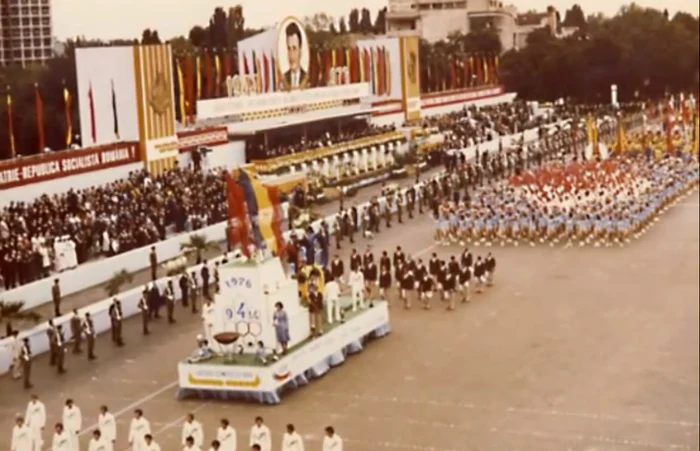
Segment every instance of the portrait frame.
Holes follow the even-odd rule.
[[[288,78],[289,66],[290,68],[287,45],[287,31],[288,27],[295,25],[301,37],[299,61],[302,75],[299,85],[297,89],[304,89],[308,87],[309,83],[310,55],[309,43],[305,28],[302,22],[295,17],[291,16],[284,19],[279,23],[277,28],[276,51],[276,59],[275,70],[278,87],[281,90],[288,91],[292,90],[291,84]]]

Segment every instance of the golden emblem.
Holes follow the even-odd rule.
[[[418,59],[415,51],[410,51],[408,60],[407,73],[409,80],[412,85],[415,85],[417,81],[417,69]]]
[[[171,105],[171,97],[168,91],[167,83],[163,72],[161,71],[156,73],[152,88],[149,97],[149,104],[156,114],[162,115],[167,112]]]

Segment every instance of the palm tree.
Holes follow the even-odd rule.
[[[190,254],[195,251],[196,259],[196,263],[198,264],[202,262],[202,254],[209,250],[219,250],[219,244],[215,241],[208,240],[205,234],[191,234],[188,241],[180,244],[180,249],[186,253],[184,254]]]
[[[23,311],[22,309],[25,303],[22,301],[6,301],[0,300],[0,323],[6,323],[6,333],[8,336],[12,334],[13,329],[12,325],[12,321],[30,321],[37,324],[41,317],[38,313],[30,311]]]
[[[123,285],[131,283],[133,280],[133,276],[129,272],[123,269],[113,274],[112,278],[107,282],[104,288],[108,296],[111,297],[115,296],[120,293],[121,289]]]

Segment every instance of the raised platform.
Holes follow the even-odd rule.
[[[178,364],[178,378],[179,382],[178,399],[193,397],[250,400],[268,404],[277,404],[281,402],[281,395],[285,390],[305,385],[311,380],[322,376],[332,368],[343,363],[347,355],[362,351],[365,339],[383,337],[391,331],[387,302],[375,302],[374,307],[348,314],[345,323],[329,326],[321,337],[307,340],[290,350],[289,354],[277,361],[265,365],[255,361],[249,356],[240,356],[235,363],[226,362],[220,357],[201,363],[192,363],[182,362]]]

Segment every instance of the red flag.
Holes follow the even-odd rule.
[[[329,81],[330,70],[332,66],[332,51],[328,49],[326,49],[324,53],[325,60],[324,67],[324,71],[322,75],[323,83],[324,85],[328,85]]]
[[[249,75],[250,73],[250,71],[248,63],[248,59],[245,53],[242,54],[243,60],[243,75]]]
[[[457,71],[456,64],[457,64],[456,60],[452,60],[450,66],[450,79],[451,77],[450,89],[454,89],[453,90],[457,88]]]
[[[469,85],[470,76],[471,76],[469,69],[469,57],[465,56],[464,60],[463,75],[463,80],[462,87],[468,87]]]
[[[91,83],[90,83],[88,92],[89,110],[90,126],[90,130],[92,142],[94,145],[96,142],[96,127],[95,108],[93,91]]]
[[[226,174],[228,212],[228,240],[231,247],[240,245],[242,251],[246,256],[250,256],[248,248],[250,244],[250,240],[247,221],[247,217],[245,201],[245,194],[242,188],[233,178],[230,173]]]
[[[380,46],[377,50],[376,58],[377,68],[377,95],[382,96],[384,93],[384,79],[383,75],[384,67],[384,48]]]
[[[234,51],[231,56],[231,69],[229,73],[231,76],[238,75],[240,71],[239,72],[238,60],[238,56],[236,52]]]
[[[43,101],[37,83],[34,84],[35,90],[35,97],[36,115],[37,125],[38,147],[39,153],[43,153],[45,146],[45,140],[44,127],[43,118],[44,120]]]
[[[484,80],[483,77],[483,66],[482,57],[480,56],[476,56],[475,59],[476,70],[477,80],[477,85],[482,85]]]

